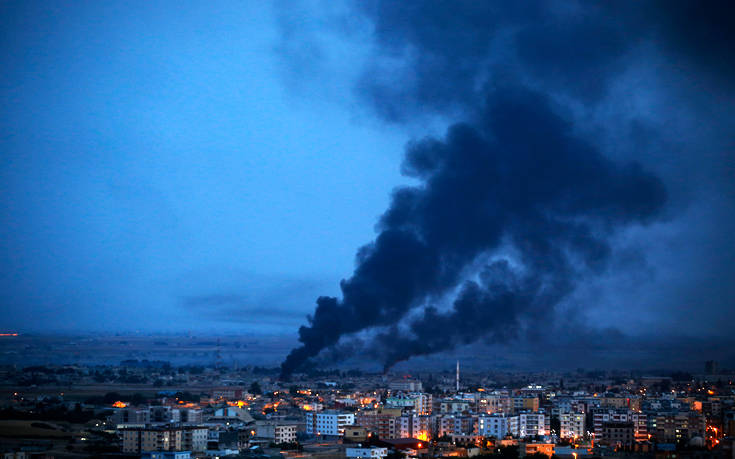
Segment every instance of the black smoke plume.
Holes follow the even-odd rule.
[[[379,115],[390,121],[403,121],[432,112],[457,114],[475,107],[488,81],[496,81],[502,75],[556,95],[561,94],[592,107],[606,96],[611,85],[640,61],[664,60],[673,67],[658,69],[675,77],[680,75],[697,82],[700,90],[717,92],[719,96],[732,97],[735,65],[735,3],[724,0],[650,0],[638,2],[480,2],[472,0],[458,0],[449,2],[376,0],[371,2],[356,2],[354,9],[368,19],[373,26],[372,37],[378,48],[377,56],[369,62],[358,86],[360,96],[368,101]]]
[[[350,278],[341,282],[342,298],[319,297],[315,313],[299,331],[301,346],[293,350],[282,364],[282,375],[287,377],[325,349],[337,345],[340,339],[356,332],[385,327],[370,346],[388,365],[415,355],[435,352],[488,335],[499,341],[515,334],[523,318],[533,314],[547,314],[572,291],[581,273],[602,270],[610,254],[609,236],[625,225],[649,223],[664,205],[666,195],[662,182],[636,164],[615,164],[572,132],[572,126],[545,95],[519,87],[493,90],[478,121],[451,125],[444,139],[428,138],[408,145],[402,171],[420,183],[394,191],[391,205],[380,219],[376,240],[358,250],[356,269]],[[442,312],[432,304],[460,286],[460,291],[450,311]],[[479,263],[487,264],[476,280],[468,280]],[[407,318],[408,331],[398,326]]]
[[[534,332],[528,321],[548,321],[577,288],[603,284],[622,293],[627,284],[611,280],[621,272],[603,272],[612,256],[612,234],[630,225],[644,224],[659,216],[666,199],[667,229],[638,231],[637,247],[646,247],[660,279],[639,298],[628,292],[628,300],[646,303],[661,325],[688,332],[691,303],[728,323],[733,316],[733,243],[735,196],[732,177],[732,141],[735,86],[735,6],[724,0],[645,0],[641,2],[535,2],[527,4],[458,0],[449,2],[376,0],[348,5],[349,17],[334,23],[340,37],[349,39],[351,27],[366,18],[372,50],[356,83],[356,97],[385,121],[415,126],[437,115],[470,122],[451,126],[444,139],[427,139],[408,146],[403,170],[418,181],[417,186],[398,190],[378,226],[377,240],[360,250],[354,275],[342,283],[342,298],[321,298],[309,325],[300,330],[301,345],[282,364],[285,376],[318,355],[320,361],[358,355],[381,360],[387,366],[415,355],[429,354],[479,340],[502,341]],[[304,23],[303,14],[292,15],[291,2],[283,6],[284,54],[301,80],[304,74],[304,48],[318,51],[320,42],[297,32]],[[608,154],[634,157],[647,167],[612,162],[571,131],[583,133]],[[550,100],[574,108],[574,126],[570,124]],[[488,88],[510,82],[533,90],[496,90],[488,97]],[[729,327],[711,323],[704,333],[731,336]],[[667,194],[661,181],[645,171],[654,169],[666,184]],[[319,62],[318,53],[310,52],[308,62]],[[619,333],[605,342],[621,344]]]

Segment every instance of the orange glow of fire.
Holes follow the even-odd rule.
[[[17,333],[0,333],[0,337],[16,337],[20,335]]]
[[[128,404],[121,401],[117,401],[112,404],[112,407],[119,408],[124,408],[128,406]]]
[[[280,404],[280,402],[275,402],[273,403],[266,403],[263,408],[263,412],[265,415],[265,410],[270,409],[274,409],[272,410],[277,411],[277,409]]]
[[[244,406],[248,406],[248,403],[242,400],[238,400],[236,401],[229,401],[227,402],[228,406],[236,406],[240,408],[241,408]]]
[[[182,408],[196,408],[200,405],[198,405],[194,403],[186,403],[182,401],[179,401],[179,407]]]
[[[425,431],[420,431],[416,436],[417,439],[420,440],[424,441],[428,441],[429,439],[428,433]],[[419,446],[420,448],[420,443]]]

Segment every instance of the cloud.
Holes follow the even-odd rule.
[[[317,291],[324,288],[324,283],[313,279],[302,279],[289,276],[263,276],[250,273],[244,276],[250,280],[248,287],[233,288],[232,284],[238,282],[230,281],[212,287],[196,286],[188,290],[203,291],[207,293],[186,294],[180,297],[180,306],[197,316],[205,315],[207,319],[221,322],[249,324],[254,325],[263,324],[285,326],[293,326],[301,321],[308,311],[304,307],[306,299],[313,296]]]

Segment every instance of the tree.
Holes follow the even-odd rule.
[[[501,446],[499,449],[499,456],[506,459],[517,459],[519,456],[519,448],[516,444],[516,446]]]
[[[560,418],[557,416],[552,416],[550,420],[550,429],[560,435],[561,429]]]

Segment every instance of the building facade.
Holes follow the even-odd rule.
[[[542,436],[547,434],[546,428],[545,417],[544,413],[522,413],[509,418],[509,430],[512,435],[521,438],[536,436]]]
[[[352,413],[342,412],[334,410],[319,412],[306,412],[306,433],[312,435],[340,436],[344,434],[344,430],[345,426],[351,425],[355,424],[355,415]]]
[[[559,414],[560,428],[560,432],[559,434],[560,438],[577,438],[585,436],[585,413],[574,413],[566,412]]]
[[[182,449],[186,451],[201,452],[205,451],[207,448],[208,433],[209,429],[205,427],[193,427],[191,428],[184,428],[182,436]]]
[[[648,440],[647,419],[647,415],[643,413],[626,410],[595,409],[593,412],[593,423],[595,438],[597,440],[604,441],[605,438],[603,429],[604,423],[622,423],[629,422],[633,424],[634,438],[638,441]]]
[[[358,447],[354,448],[346,448],[345,452],[346,458],[363,459],[370,459],[385,458],[388,453],[388,449],[383,447]]]
[[[621,449],[632,449],[635,442],[634,423],[632,422],[616,422],[604,422],[602,428],[602,435],[599,444]]]
[[[149,451],[183,451],[183,433],[181,429],[153,428],[130,428],[122,430],[123,448],[123,452],[128,453],[137,453]]]
[[[479,416],[478,421],[478,434],[485,437],[493,437],[499,439],[504,438],[509,432],[509,425],[508,418],[503,415],[492,415],[488,416]]]
[[[261,422],[259,421],[256,425],[256,433],[257,437],[266,438],[271,439],[275,444],[294,443],[297,441],[297,425],[292,423],[288,423],[268,421]]]

